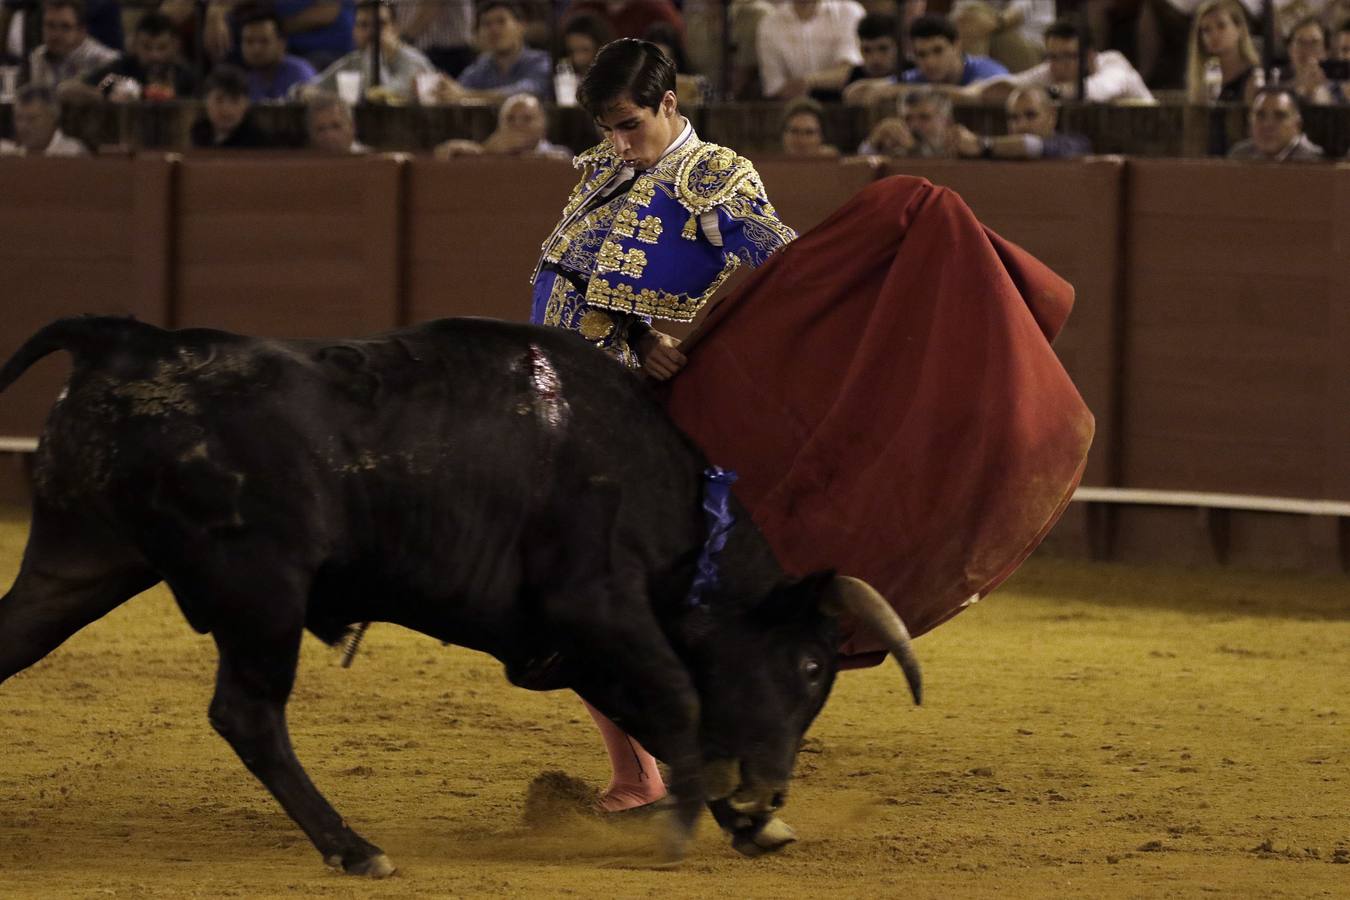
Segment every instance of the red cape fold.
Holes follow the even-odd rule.
[[[956,193],[918,178],[896,176],[876,182],[768,261],[717,307],[687,344],[688,365],[667,388],[668,412],[715,463],[739,473],[735,489],[790,574],[832,569],[864,579],[884,594],[916,637],[956,614],[973,597],[983,597],[1013,572],[1055,524],[1081,477],[1094,429],[1093,418],[1050,346],[1072,307],[1073,288],[1030,254],[984,227]],[[841,653],[849,665],[879,661],[880,641],[849,623]]]

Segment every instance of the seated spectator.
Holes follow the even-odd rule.
[[[517,6],[510,0],[485,0],[478,6],[478,35],[481,54],[457,79],[445,78],[437,91],[442,102],[460,102],[467,99],[487,100],[493,102],[503,101],[514,93],[530,93],[542,100],[551,100],[553,96],[551,61],[548,52],[526,47],[524,41],[525,23]]]
[[[323,152],[338,155],[365,154],[371,149],[357,140],[355,122],[350,110],[335,94],[321,92],[313,95],[308,101],[306,107],[306,128],[309,146]]]
[[[28,59],[27,83],[54,88],[66,81],[79,79],[93,70],[111,63],[118,58],[119,53],[89,36],[86,25],[85,5],[83,0],[44,0],[42,7],[42,44],[34,49]]]
[[[1228,154],[1228,159],[1254,161],[1317,161],[1325,157],[1322,148],[1311,142],[1303,132],[1303,125],[1297,97],[1286,87],[1271,86],[1260,89],[1252,101],[1248,116],[1249,138],[1234,145]]]
[[[876,89],[896,84],[899,77],[899,46],[897,36],[897,22],[894,16],[870,13],[858,22],[857,31],[862,63],[852,68],[846,78],[842,98],[848,105],[870,105]],[[831,98],[822,97],[820,92],[814,92],[816,99],[826,100]]]
[[[706,88],[706,80],[701,76],[692,73],[679,35],[674,28],[665,23],[657,23],[649,28],[642,39],[656,45],[676,66],[676,92],[679,106],[684,109],[694,108],[702,105]]]
[[[0,64],[21,63],[28,54],[28,50],[41,42],[42,17],[40,0],[0,0]],[[123,13],[119,0],[87,0],[85,7],[86,32],[98,42],[118,52],[124,49]]]
[[[815,90],[841,90],[849,73],[862,62],[856,30],[866,11],[854,0],[788,0],[763,17],[758,26],[757,45],[760,74],[764,96],[777,99],[791,99]]]
[[[1045,30],[1046,61],[1025,71],[976,83],[971,90],[982,102],[995,103],[1005,100],[1015,87],[1039,86],[1061,99],[1073,99],[1077,97],[1082,36],[1078,27],[1071,20],[1061,19]],[[1086,93],[1089,102],[1104,103],[1127,101],[1136,102],[1156,102],[1141,76],[1121,53],[1114,51],[1097,52],[1089,43],[1086,58],[1089,73],[1086,79]]]
[[[1284,85],[1291,89],[1303,104],[1320,105],[1331,105],[1346,102],[1343,85],[1331,81],[1320,64],[1329,57],[1327,28],[1315,15],[1303,19],[1292,28],[1287,42],[1292,78]]]
[[[404,40],[419,50],[438,68],[453,76],[460,74],[476,57],[471,45],[473,37],[474,9],[471,0],[394,0],[395,21]]]
[[[79,141],[63,134],[59,127],[59,106],[54,92],[49,86],[27,85],[18,91],[13,113],[15,141],[0,140],[0,156],[33,156],[66,157],[85,156],[89,152]]]
[[[250,102],[283,101],[296,85],[303,84],[315,78],[317,73],[307,59],[287,53],[281,19],[272,8],[261,5],[240,15],[240,54],[249,85]]]
[[[955,128],[957,155],[967,158],[1026,159],[1069,159],[1084,156],[1091,152],[1091,142],[1083,135],[1056,133],[1058,110],[1046,89],[1039,86],[1015,87],[1007,102],[1007,118],[1009,134],[1003,137],[981,138],[962,126]]]
[[[783,154],[791,157],[806,158],[834,158],[839,156],[839,149],[825,142],[824,107],[817,101],[801,96],[788,104],[783,114],[781,134]]]
[[[1187,101],[1194,104],[1206,104],[1216,99],[1220,102],[1249,103],[1261,85],[1258,70],[1259,58],[1252,41],[1243,7],[1235,0],[1207,0],[1198,7],[1192,23],[1189,45],[1186,80]],[[1205,77],[1206,63],[1212,58],[1218,61],[1222,82],[1217,98],[1212,98]]]
[[[205,80],[205,117],[197,120],[190,130],[191,145],[198,148],[244,149],[265,148],[272,144],[252,120],[246,75],[240,69],[228,65],[218,65]]]
[[[577,15],[586,14],[603,18],[616,38],[629,37],[640,38],[652,25],[663,22],[673,27],[683,37],[686,28],[679,12],[670,0],[576,0],[568,6],[563,18],[566,23]]]
[[[393,23],[392,13],[388,3],[362,4],[358,9],[353,30],[353,38],[356,48],[332,64],[300,91],[302,98],[315,89],[336,92],[339,72],[356,72],[361,74],[364,96],[369,100],[383,100],[391,98],[408,101],[416,92],[415,78],[419,74],[437,71],[430,61],[419,51],[402,41]],[[370,47],[374,40],[380,41],[378,86],[373,76]]]
[[[902,118],[891,116],[882,119],[875,124],[867,137],[859,146],[857,152],[860,157],[904,157],[912,155],[918,143]]]
[[[969,54],[989,56],[1013,72],[1023,71],[1041,62],[1044,49],[1042,42],[1044,31],[1055,19],[1055,0],[958,0],[953,4],[949,18],[957,29],[963,47]]]
[[[911,156],[929,158],[954,156],[953,135],[956,124],[953,118],[951,97],[945,92],[931,88],[907,92],[901,98],[901,108],[903,121],[916,142],[910,152]]]
[[[775,7],[769,0],[730,0],[729,9],[721,3],[686,3],[683,12],[686,24],[686,47],[693,70],[708,78],[715,91],[734,99],[743,99],[760,96],[758,65],[757,35],[759,24]],[[723,58],[724,31],[729,32],[730,50],[729,60]],[[729,63],[729,72],[724,72],[725,63]],[[729,84],[721,83],[729,76]]]
[[[949,88],[962,87],[978,81],[1009,74],[1004,66],[985,56],[973,56],[965,53],[955,27],[941,16],[924,15],[915,20],[908,31],[916,66],[903,73],[900,80],[904,83]]]
[[[438,145],[433,152],[437,158],[446,159],[463,156],[489,155],[543,157],[570,162],[574,154],[567,148],[550,142],[546,139],[547,121],[545,113],[537,97],[526,92],[508,97],[499,110],[497,127],[483,143],[463,140],[451,140]]]
[[[613,35],[605,21],[598,16],[587,14],[575,16],[568,21],[563,31],[562,46],[562,57],[570,63],[578,78],[584,77],[591,67],[600,48],[612,40]]]
[[[353,49],[353,35],[357,0],[272,0],[272,4],[281,20],[289,52],[304,58],[317,70],[328,66]],[[203,23],[202,42],[209,57],[215,61],[225,60],[234,48],[235,36],[230,17],[239,0],[207,0],[206,16]]]
[[[143,15],[137,24],[132,39],[132,52],[85,75],[83,79],[63,82],[59,89],[61,99],[95,101],[105,98],[113,102],[162,101],[193,97],[196,92],[196,78],[187,67],[178,62],[178,37],[172,22],[165,16],[153,11]]]

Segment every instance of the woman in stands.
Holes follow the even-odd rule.
[[[1253,43],[1244,9],[1237,0],[1207,0],[1198,7],[1192,23],[1189,45],[1186,87],[1188,103],[1205,104],[1212,101],[1205,76],[1207,63],[1212,59],[1217,59],[1222,76],[1222,84],[1217,98],[1219,102],[1249,103],[1262,84],[1258,74],[1259,57]]]

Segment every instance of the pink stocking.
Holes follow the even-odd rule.
[[[611,782],[601,796],[599,806],[605,812],[617,812],[649,804],[664,797],[666,790],[656,760],[635,741],[599,711],[583,700],[602,736],[610,759],[612,770]]]

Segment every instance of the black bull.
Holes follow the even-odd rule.
[[[719,556],[717,586],[691,605],[688,595],[707,530],[702,504],[705,460],[635,376],[570,333],[484,320],[444,320],[370,339],[335,342],[262,340],[207,329],[171,332],[121,318],[61,319],[34,335],[0,371],[1,391],[44,355],[67,349],[76,362],[66,390],[49,417],[35,460],[32,528],[17,581],[0,602],[0,682],[35,663],[78,630],[159,581],[167,582],[191,627],[214,636],[220,660],[209,720],[332,864],[352,873],[386,875],[393,867],[381,851],[352,830],[311,783],[291,749],[284,715],[304,629],[333,644],[356,622],[386,621],[497,657],[514,683],[537,689],[570,687],[622,726],[669,766],[674,806],[666,853],[677,859],[705,801],[742,851],[775,843],[763,838],[784,798],[799,741],[833,686],[840,611],[887,636],[918,700],[919,674],[903,625],[874,590],[855,580],[822,573],[796,581],[786,576],[745,511],[732,501],[736,521]]]

